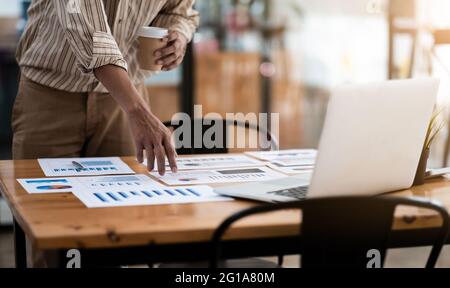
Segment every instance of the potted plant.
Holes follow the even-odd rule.
[[[440,119],[440,115],[442,114],[443,109],[435,112],[434,113],[429,123],[427,131],[426,138],[417,169],[414,181],[414,185],[420,185],[424,184],[427,165],[428,160],[430,153],[430,148],[433,142],[440,131],[445,125],[445,121]]]

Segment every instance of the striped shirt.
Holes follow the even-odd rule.
[[[127,70],[130,77],[136,85],[151,73],[140,69],[137,60],[138,41],[137,32],[141,26],[154,26],[167,28],[179,32],[190,40],[198,24],[198,14],[193,8],[194,0],[33,0],[28,12],[29,20],[25,31],[20,40],[16,56],[23,75],[29,79],[40,84],[57,89],[72,92],[106,92],[106,90],[93,74],[94,69],[109,64],[120,66]]]

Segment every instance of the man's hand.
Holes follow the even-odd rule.
[[[157,162],[159,174],[164,176],[165,172],[165,154],[167,156],[172,172],[177,172],[176,159],[176,153],[171,140],[171,132],[163,125],[159,119],[155,116],[144,106],[128,113],[129,125],[135,141],[137,153],[137,158],[139,163],[142,163],[144,158],[144,149],[146,153],[147,165],[149,171],[153,171],[155,164],[155,157]]]
[[[168,36],[168,37],[163,39],[163,41],[167,41],[167,46],[163,48],[159,49],[154,52],[155,57],[157,57],[156,62],[157,65],[163,65],[162,70],[167,71],[171,70],[179,66],[183,60],[186,50],[188,40],[180,33],[175,31],[171,31]]]

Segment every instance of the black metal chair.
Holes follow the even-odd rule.
[[[380,263],[383,267],[396,206],[410,206],[434,210],[442,217],[442,224],[437,235],[429,235],[434,238],[434,244],[426,265],[427,269],[434,267],[443,246],[448,236],[450,219],[446,209],[438,204],[429,201],[406,198],[376,197],[336,197],[329,198],[306,199],[302,201],[258,206],[241,211],[229,217],[216,230],[211,241],[212,248],[210,262],[210,268],[227,267],[227,261],[221,261],[222,249],[222,238],[226,232],[235,222],[249,216],[287,209],[298,209],[302,211],[302,220],[299,229],[301,242],[299,244],[299,254],[302,254],[301,261],[301,268],[330,267],[365,268],[369,260],[367,254],[369,250],[376,249],[380,252]]]
[[[191,132],[190,147],[181,147],[181,145],[177,145],[177,152],[179,155],[202,154],[217,154],[221,153],[225,154],[230,151],[227,147],[228,131],[228,127],[233,126],[256,130],[260,136],[264,136],[267,141],[270,141],[270,150],[279,150],[278,141],[271,131],[263,128],[259,125],[235,120],[219,119],[206,119],[210,124],[205,123],[203,118],[198,118],[196,119],[192,119],[190,123]],[[202,127],[202,140],[205,132],[205,131],[217,124],[217,121],[221,121],[222,135],[213,135],[216,137],[215,142],[220,144],[219,147],[205,147],[203,140],[200,147],[196,147],[194,132],[195,127]],[[183,120],[180,120],[178,124],[174,124],[170,121],[162,123],[169,128],[176,129],[183,125]]]

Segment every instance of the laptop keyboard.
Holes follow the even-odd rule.
[[[279,190],[279,191],[270,192],[267,194],[272,194],[281,196],[293,198],[298,199],[302,199],[306,198],[307,193],[308,189],[308,186],[299,186],[301,187],[296,187],[288,189]]]

